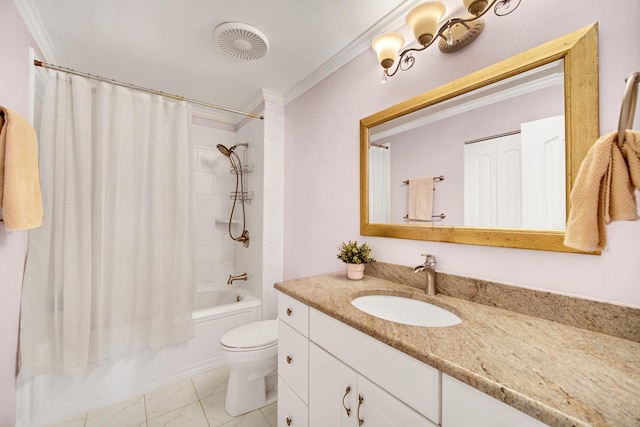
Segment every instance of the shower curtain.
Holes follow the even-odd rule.
[[[42,372],[77,370],[146,348],[155,349],[185,340],[193,335],[191,312],[192,292],[190,167],[189,124],[190,112],[187,103],[168,101],[160,97],[49,70],[39,135],[39,151],[45,223],[40,228],[29,232],[27,260],[23,285],[21,324],[21,369],[27,376]]]
[[[390,223],[390,153],[391,149],[387,143],[385,148],[371,145],[369,148],[369,221],[372,223]]]

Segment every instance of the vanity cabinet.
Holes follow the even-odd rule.
[[[278,383],[278,427],[370,426],[391,427],[395,426],[432,427],[438,424],[440,417],[440,375],[438,371],[324,314],[280,293],[278,305],[279,321]]]
[[[442,378],[442,427],[465,427],[469,426],[480,427],[543,427],[545,424],[492,397],[485,394],[443,373]]]
[[[541,427],[545,424],[367,335],[286,295],[279,293],[278,414],[278,427],[471,427]]]
[[[330,354],[355,371],[362,377],[374,383],[401,402],[437,425],[440,420],[440,372],[433,368],[315,309],[310,309],[310,341]],[[402,424],[391,423],[390,426]]]
[[[309,399],[312,403],[309,407],[309,427],[324,427],[328,426],[343,427],[356,427],[360,426],[375,427],[405,426],[409,427],[435,427],[436,425],[376,385],[360,374],[311,342],[309,352]]]

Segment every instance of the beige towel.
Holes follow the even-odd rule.
[[[432,221],[433,203],[434,179],[430,176],[426,177],[416,178],[409,180],[408,220]]]
[[[605,247],[606,241],[605,225],[612,221],[623,220],[639,220],[634,192],[635,188],[640,188],[640,132],[628,130],[622,150],[617,145],[617,131],[603,136],[591,147],[580,167],[570,198],[570,211],[564,241],[565,246],[585,251],[600,251]]]
[[[38,162],[37,139],[35,131],[25,118],[7,108],[0,106],[0,207],[2,207],[3,218],[6,229],[11,230],[24,230],[37,227],[42,224],[43,214],[40,188]]]

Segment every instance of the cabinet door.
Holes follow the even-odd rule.
[[[362,427],[436,427],[436,425],[364,377],[359,375],[358,378],[358,402],[355,413],[358,424],[362,419]]]
[[[357,426],[356,415],[356,395],[357,377],[355,372],[344,364],[311,342],[309,348],[309,427],[353,427]]]
[[[470,426],[479,427],[543,427],[545,424],[488,395],[481,392],[443,373],[442,378],[442,427],[466,427]]]
[[[278,390],[278,406],[277,413],[278,427],[308,427],[308,408],[290,387],[279,377]]]

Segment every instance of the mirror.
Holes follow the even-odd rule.
[[[361,207],[360,219],[362,235],[367,235],[530,249],[576,252],[562,244],[571,188],[581,162],[592,143],[598,138],[598,62],[597,23],[564,36],[381,111],[360,121]],[[414,203],[416,194],[424,194],[425,187],[430,189],[429,214],[418,215],[412,206],[408,216],[410,192]]]

